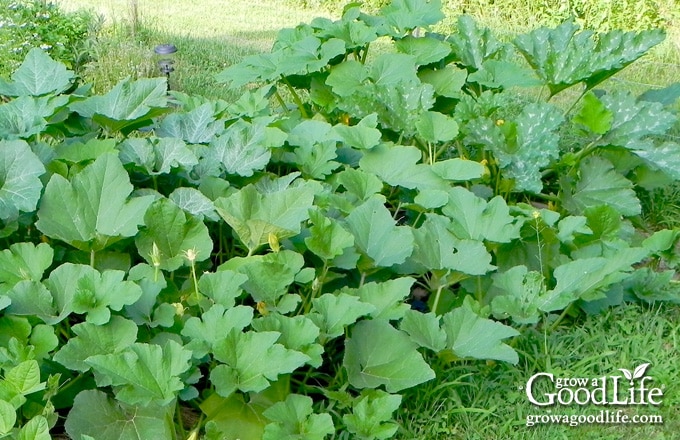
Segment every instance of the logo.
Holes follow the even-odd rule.
[[[623,375],[612,375],[595,378],[567,378],[556,377],[551,373],[540,372],[535,374],[528,379],[525,389],[527,397],[532,404],[541,407],[556,405],[564,406],[575,405],[620,405],[624,406],[635,405],[660,405],[663,394],[662,388],[653,386],[654,378],[645,374],[651,363],[644,363],[631,370],[623,368],[618,369]]]

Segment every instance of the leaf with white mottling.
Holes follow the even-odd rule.
[[[181,187],[176,189],[167,197],[180,208],[196,217],[198,219],[202,221],[204,217],[209,220],[218,221],[219,217],[216,212],[214,204],[211,200],[198,190],[194,188]]]

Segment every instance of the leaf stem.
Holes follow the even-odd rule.
[[[95,262],[95,252],[96,251],[92,250],[90,252],[90,265],[93,269],[94,268]]]
[[[444,287],[444,284],[440,284],[435,294],[435,298],[433,304],[432,311],[436,316],[437,312],[437,309],[440,301],[441,295],[441,293]]]
[[[183,422],[181,412],[181,407],[177,398],[175,407],[176,417],[177,420],[176,425],[179,427],[180,433],[181,438],[184,439],[186,438],[186,433]]]
[[[300,97],[288,80],[287,78],[282,75],[281,77],[283,82],[286,86],[290,92],[295,103],[302,114],[303,118],[308,119],[309,117],[304,107],[304,105]]]
[[[279,90],[275,90],[274,95],[286,114],[290,113],[289,112],[289,110],[285,102],[278,91]]]
[[[586,86],[583,91],[581,93],[568,109],[564,114],[565,118],[574,109],[577,104],[585,95],[590,89]]]
[[[360,60],[361,64],[365,64],[369,50],[370,46],[370,43],[367,43],[365,47]]]
[[[552,333],[566,316],[571,309],[574,303],[570,303],[568,307],[566,307],[557,319],[548,329],[548,332]]]

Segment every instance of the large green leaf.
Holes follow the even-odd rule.
[[[218,221],[219,217],[215,210],[214,203],[200,191],[194,188],[183,187],[179,187],[174,189],[172,193],[168,197],[172,202],[185,211],[191,214],[199,220],[203,220],[205,218],[214,221]]]
[[[67,104],[69,100],[67,96],[50,96],[40,97],[22,96],[9,102],[0,105],[0,139],[9,139],[9,140],[21,138],[27,139],[43,132],[48,127],[48,119],[56,114],[59,109]]]
[[[226,337],[215,343],[214,354],[215,359],[221,362],[210,372],[210,379],[219,395],[228,398],[236,389],[246,393],[250,391],[259,392],[270,386],[270,381],[275,381],[280,374],[290,373],[311,359],[301,352],[287,349],[283,345],[276,343],[280,336],[279,332],[243,332],[232,330]]]
[[[301,438],[308,440],[322,440],[335,432],[331,415],[327,413],[319,414],[313,414],[313,401],[311,397],[294,394],[290,394],[285,401],[276,403],[264,411],[263,415],[272,422],[265,427],[263,440],[275,440]]]
[[[477,118],[468,123],[465,128],[466,132],[465,143],[469,145],[482,146],[486,149],[491,151],[498,160],[498,165],[502,170],[503,177],[513,180],[515,191],[527,191],[538,193],[542,190],[541,171],[559,156],[559,137],[556,132],[563,121],[563,117],[560,111],[554,106],[543,103],[526,105],[520,114],[514,122],[505,122],[502,127],[490,118],[484,117]]]
[[[133,128],[149,124],[152,118],[160,115],[168,111],[167,105],[166,84],[165,78],[156,78],[140,79],[132,81],[128,78],[119,83],[105,95],[99,96],[93,96],[81,101],[71,104],[70,109],[83,116],[88,117],[111,131],[128,131]]]
[[[565,308],[570,303],[578,299],[591,300],[597,298],[603,290],[613,284],[628,278],[629,272],[633,270],[632,265],[639,262],[649,254],[644,248],[623,248],[606,257],[598,257],[579,259],[564,264],[556,268],[553,275],[557,282],[554,289],[550,290],[538,303],[539,309],[548,312]]]
[[[178,392],[185,387],[179,376],[190,368],[191,353],[176,342],[169,340],[162,346],[143,343],[136,343],[126,348],[123,352],[91,356],[84,361],[93,369],[98,386],[102,387],[110,385],[114,387],[117,400],[130,405],[148,406],[152,404],[167,405],[175,399]]]
[[[405,33],[418,27],[427,27],[436,24],[445,17],[441,10],[442,6],[440,0],[432,0],[428,1],[418,0],[394,0],[381,9],[381,15],[385,20],[391,30],[391,35],[399,37]]]
[[[447,228],[451,223],[449,219],[443,216],[435,214],[427,214],[426,219],[420,227],[413,230],[414,240],[414,249],[409,261],[418,267],[419,273],[424,273],[434,270],[451,270],[466,273],[472,275],[482,275],[495,268],[491,264],[491,256],[481,242],[472,240],[459,240]]]
[[[213,300],[215,304],[219,304],[227,308],[232,308],[235,304],[235,299],[242,294],[241,285],[248,279],[246,275],[228,270],[220,270],[219,272],[213,273],[205,273],[200,277],[198,285],[200,292]]]
[[[421,114],[416,124],[416,128],[419,135],[424,141],[435,143],[452,141],[458,134],[458,125],[454,119],[441,113],[433,111],[426,111]]]
[[[285,347],[289,349],[301,352],[310,357],[309,364],[317,368],[321,366],[322,362],[323,347],[315,342],[321,331],[308,316],[299,315],[294,317],[290,317],[276,313],[272,313],[253,321],[252,326],[257,332],[274,331],[279,332],[281,335],[278,341]]]
[[[447,347],[451,349],[455,355],[462,358],[491,359],[505,361],[515,364],[519,361],[518,354],[509,346],[500,341],[520,334],[512,328],[497,322],[480,317],[466,306],[462,306],[451,311],[443,316],[443,328],[447,335]]]
[[[124,271],[108,270],[100,273],[89,266],[84,266],[79,278],[72,280],[77,286],[72,298],[72,308],[73,312],[81,314],[87,313],[86,321],[94,324],[102,325],[108,322],[111,316],[110,310],[119,311],[126,305],[130,305],[137,301],[142,295],[141,288],[135,283],[131,281],[123,281]]]
[[[424,347],[436,352],[443,350],[446,346],[446,333],[440,328],[440,318],[433,313],[424,313],[414,310],[408,310],[404,316],[400,324],[400,329],[408,334],[412,340],[420,346]]]
[[[338,108],[357,118],[362,118],[376,113],[380,124],[387,128],[410,135],[416,134],[415,123],[422,112],[429,109],[434,103],[434,90],[431,85],[421,83],[416,74],[417,70],[414,56],[403,54],[380,54],[369,67],[354,61],[344,62],[332,68],[326,82],[333,92],[340,97],[337,104]]]
[[[35,315],[48,324],[53,325],[65,319],[73,310],[73,301],[78,289],[78,280],[84,277],[97,275],[97,271],[89,266],[66,263],[61,265],[51,272],[49,278],[42,284],[36,281],[20,281],[9,294],[13,299],[11,309],[14,314],[25,315]]]
[[[484,28],[480,29],[474,19],[468,15],[462,15],[458,17],[457,28],[457,33],[453,35],[449,38],[454,54],[461,64],[473,71],[482,69],[483,62],[490,58],[495,57],[504,47],[500,40],[496,39],[488,28]]]
[[[366,390],[353,402],[351,414],[344,414],[343,421],[347,427],[348,431],[362,439],[386,439],[393,438],[399,426],[392,421],[392,415],[400,406],[402,399],[402,395],[392,395],[380,390]]]
[[[491,305],[495,317],[504,319],[510,317],[518,324],[536,324],[540,316],[539,308],[541,297],[545,295],[546,289],[544,278],[540,273],[534,271],[528,272],[526,266],[516,266],[505,272],[493,275],[493,283],[494,293],[499,295],[493,298]]]
[[[507,243],[519,237],[521,222],[510,215],[506,202],[499,196],[495,197],[488,202],[478,197],[471,192],[461,187],[454,187],[449,192],[449,203],[442,208],[442,212],[450,218],[451,222],[449,228],[458,239],[486,240],[501,243]]]
[[[84,361],[91,356],[118,353],[135,343],[137,336],[137,326],[134,322],[115,315],[109,322],[103,325],[97,325],[90,323],[82,323],[75,325],[71,328],[76,336],[68,340],[54,356],[53,360],[72,370],[83,372],[88,371],[91,367]]]
[[[325,294],[317,298],[312,301],[312,308],[313,312],[308,315],[311,320],[321,329],[322,341],[340,336],[344,333],[346,327],[356,322],[359,318],[372,312],[376,308],[372,305],[361,302],[359,298],[345,293],[337,294]]]
[[[10,309],[14,314],[23,315],[35,315],[47,323],[52,324],[59,322],[73,312],[87,314],[87,321],[94,324],[103,325],[109,321],[111,314],[110,310],[120,311],[124,306],[134,303],[142,296],[142,292],[138,285],[130,281],[123,281],[124,271],[111,270],[100,273],[95,269],[89,266],[66,263],[60,266],[51,273],[49,279],[45,280],[44,285],[37,282],[28,280],[19,282],[8,294],[14,301]]]
[[[641,142],[637,144],[632,152],[643,159],[654,169],[659,169],[675,180],[680,180],[680,144],[673,142],[666,142],[657,146],[652,142]]]
[[[24,95],[39,96],[50,94],[58,94],[68,89],[71,85],[75,75],[72,71],[68,70],[63,64],[53,60],[42,50],[38,48],[34,48],[29,51],[20,67],[12,74],[12,82],[8,83],[0,78],[0,95],[13,96],[20,96]]]
[[[253,124],[239,120],[211,141],[208,149],[204,156],[207,160],[216,162],[227,174],[235,174],[246,177],[252,176],[254,171],[263,169],[268,163],[271,157],[271,148],[278,147],[282,145],[285,138],[280,136],[271,136],[269,131],[277,129],[269,129],[262,123]]]
[[[354,20],[359,16],[360,12],[358,7],[354,7],[345,9],[341,20],[332,21],[324,17],[316,17],[310,22],[310,26],[315,29],[317,34],[323,38],[336,38],[344,41],[347,49],[354,49],[363,47],[377,38],[377,34],[376,29],[361,21]]]
[[[512,147],[494,150],[496,156],[503,171],[504,177],[513,179],[515,184],[515,190],[538,193],[542,190],[541,171],[559,156],[559,137],[556,132],[564,120],[560,111],[554,106],[547,104],[530,104],[525,106],[521,114],[516,120],[516,137]]]
[[[310,251],[322,258],[326,260],[331,260],[337,256],[341,255],[345,249],[354,245],[354,236],[341,226],[339,222],[325,216],[318,211],[310,211],[310,218],[314,225],[309,228],[310,236],[305,238],[305,243]]]
[[[451,65],[436,70],[426,69],[419,71],[418,76],[423,83],[429,84],[433,87],[436,94],[444,97],[453,98],[458,98],[461,94],[461,88],[466,84],[467,72],[463,69],[459,69]]]
[[[581,162],[580,177],[573,190],[566,194],[564,205],[572,214],[581,214],[588,208],[605,205],[615,209],[623,216],[633,216],[641,213],[641,205],[633,189],[633,184],[615,170],[612,164],[606,159],[599,157],[588,157]]]
[[[25,280],[41,281],[44,272],[52,263],[54,251],[47,243],[42,243],[37,246],[31,243],[14,243],[7,249],[0,251],[0,292],[4,292],[6,289],[10,288],[20,281]]]
[[[434,378],[435,374],[417,350],[417,345],[411,340],[407,334],[397,330],[384,320],[368,320],[357,323],[352,330],[352,336],[346,340],[343,365],[347,371],[349,383],[356,388],[377,388],[383,384],[388,392],[398,392],[404,389],[412,387]],[[385,347],[390,347],[388,351]]]
[[[215,344],[233,329],[242,330],[248,326],[251,322],[253,317],[253,308],[245,306],[238,306],[227,309],[221,305],[216,304],[202,314],[200,318],[194,316],[189,318],[184,324],[181,334],[190,340],[185,348],[191,349],[195,358],[200,359],[213,350]]]
[[[70,181],[57,174],[52,176],[46,187],[40,205],[36,227],[47,236],[62,240],[82,250],[89,251],[101,250],[124,237],[136,236],[138,225],[143,223],[144,213],[153,200],[153,196],[145,196],[127,200],[133,189],[128,176],[118,158],[111,154],[104,154],[76,175]]]
[[[607,109],[605,105],[600,101],[594,93],[590,92],[583,96],[583,104],[580,111],[574,118],[574,122],[583,126],[593,133],[602,135],[606,133],[611,129],[613,120],[613,114],[611,110]]]
[[[244,58],[240,63],[225,70],[216,77],[219,82],[230,82],[231,88],[237,88],[251,82],[262,81],[269,82],[278,80],[281,76],[304,75],[319,71],[327,65],[329,61],[337,56],[345,53],[345,43],[340,39],[332,38],[322,42],[318,37],[309,34],[313,31],[308,27],[302,27],[303,31],[295,33],[299,29],[282,31],[274,45],[273,53],[253,55]]]
[[[428,65],[439,61],[451,53],[451,46],[445,42],[439,40],[435,38],[420,38],[409,35],[399,40],[395,41],[395,46],[399,52],[414,56],[418,65]]]
[[[4,400],[0,400],[0,435],[6,435],[10,433],[16,422],[17,414],[14,406]]]
[[[365,152],[359,163],[362,170],[375,174],[391,186],[400,186],[410,189],[446,189],[449,185],[435,172],[431,166],[421,163],[422,153],[416,147],[408,146],[391,146],[387,144],[382,144]]]
[[[168,411],[172,412],[174,407],[169,406],[164,408],[153,406],[130,406],[118,401],[109,398],[106,393],[98,390],[84,390],[77,395],[65,423],[66,431],[71,438],[86,438],[83,436],[99,440],[147,440],[155,438],[171,439],[174,427],[168,418]]]
[[[396,226],[395,222],[390,213],[384,205],[385,201],[384,197],[377,195],[372,197],[353,211],[346,219],[348,228],[355,238],[355,244],[361,251],[371,258],[376,266],[387,267],[397,264],[403,263],[413,250],[413,235],[410,228],[403,226]]]
[[[157,138],[149,137],[147,138],[139,138],[129,139],[118,145],[120,160],[125,164],[132,163],[143,170],[150,175],[169,174],[172,168],[182,168],[189,171],[193,166],[198,164],[198,160],[193,152],[186,146],[182,140],[174,138]]]
[[[289,250],[284,250],[263,256],[253,256],[243,259],[242,264],[237,270],[249,278],[243,285],[243,289],[250,294],[256,302],[263,302],[269,307],[273,306],[283,299],[288,292],[290,286],[295,280],[296,276],[301,270],[304,264],[304,259],[300,254]]]
[[[49,433],[49,424],[47,419],[42,415],[36,415],[21,427],[16,438],[18,440],[51,440],[51,437]]]
[[[596,35],[591,31],[577,32],[579,27],[570,20],[553,29],[541,28],[515,38],[514,43],[530,64],[550,89],[552,95],[579,82],[584,82],[589,90],[630,64],[664,39],[664,32],[660,30],[650,30],[637,33],[633,32],[613,31]]]
[[[215,135],[222,131],[224,127],[224,122],[216,120],[212,103],[205,103],[185,113],[173,113],[165,117],[156,131],[156,134],[161,137],[168,137],[181,139],[188,143],[193,144],[209,143]]]
[[[232,228],[251,253],[264,244],[268,243],[272,234],[279,239],[291,237],[301,232],[301,223],[309,218],[309,210],[312,206],[317,186],[310,183],[305,183],[289,188],[265,194],[260,193],[253,185],[248,185],[227,198],[220,198],[215,201],[215,205],[219,214]]]
[[[333,130],[338,136],[342,142],[351,147],[359,149],[369,149],[378,145],[382,137],[382,133],[376,128],[377,124],[377,114],[370,114],[365,117],[355,125],[351,126],[340,124],[334,125]]]
[[[380,283],[371,282],[365,284],[350,293],[357,295],[363,303],[374,305],[374,310],[370,312],[370,316],[374,319],[394,320],[401,319],[410,307],[410,306],[403,301],[410,295],[412,286],[416,279],[408,277],[403,277],[390,280]]]
[[[602,145],[609,145],[620,146],[635,149],[640,140],[648,136],[665,134],[677,121],[677,116],[663,107],[660,103],[653,102],[639,101],[631,94],[626,92],[617,92],[605,95],[600,99],[605,108],[612,113],[611,128],[597,144]]]
[[[151,265],[158,263],[158,267],[164,270],[173,271],[184,265],[189,265],[193,261],[203,261],[209,258],[212,252],[213,244],[207,228],[203,222],[187,214],[168,199],[159,199],[150,206],[144,216],[144,223],[146,227],[140,231],[135,240],[136,245],[141,256]]]

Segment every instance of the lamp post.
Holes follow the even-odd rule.
[[[154,52],[157,57],[157,62],[161,73],[165,75],[168,81],[167,86],[168,90],[170,90],[169,81],[170,73],[174,71],[174,55],[177,51],[176,45],[168,44],[162,44],[154,47]]]

